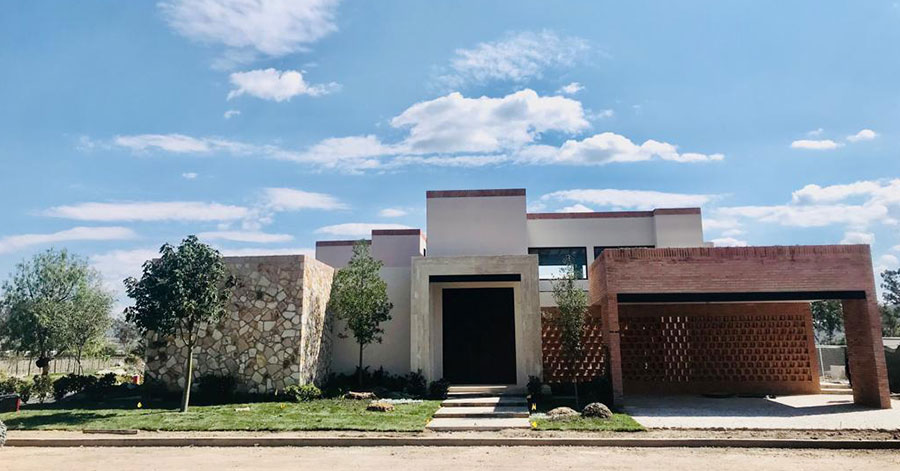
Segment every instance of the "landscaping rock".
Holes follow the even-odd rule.
[[[610,409],[605,405],[599,402],[595,402],[587,405],[583,408],[582,412],[582,416],[586,417],[608,419],[612,417],[612,413]]]
[[[366,410],[370,411],[385,412],[390,412],[394,410],[394,406],[393,404],[381,401],[373,401],[367,406]]]
[[[557,407],[547,412],[547,416],[552,420],[562,419],[574,417],[579,415],[579,413],[573,409],[568,407]]]
[[[345,399],[360,400],[370,400],[377,399],[376,395],[372,392],[357,392],[351,391],[344,395]]]

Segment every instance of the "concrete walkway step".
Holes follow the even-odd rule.
[[[441,405],[444,407],[492,407],[515,406],[527,406],[527,402],[525,398],[520,396],[495,396],[491,397],[475,397],[449,398],[444,400]]]
[[[434,418],[468,418],[472,419],[479,418],[529,418],[529,413],[526,406],[502,406],[500,407],[442,407],[434,414]]]
[[[455,386],[450,386],[448,390],[448,397],[485,397],[496,396],[519,395],[524,395],[524,388],[514,385],[459,385]]]
[[[433,418],[426,427],[428,430],[437,431],[495,431],[507,429],[531,429],[531,424],[527,418]]]
[[[822,387],[824,388],[820,388],[820,394],[844,395],[852,394],[852,388],[831,388],[833,387],[826,388]]]

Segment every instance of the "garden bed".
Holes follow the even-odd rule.
[[[574,404],[574,399],[553,397],[539,399],[535,401],[536,408],[532,412],[532,422],[536,430],[577,431],[644,432],[644,427],[627,414],[613,411],[613,415],[610,419],[590,418],[578,416],[566,418],[550,419],[544,414],[555,407],[570,407],[578,411],[582,410]],[[581,403],[582,408],[587,403]]]

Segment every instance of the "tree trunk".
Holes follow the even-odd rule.
[[[359,345],[359,360],[357,373],[358,377],[358,385],[361,389],[363,386],[363,345],[361,342]]]
[[[574,389],[575,401],[576,409],[580,409],[580,403],[578,391],[578,384],[577,380],[572,384],[574,385]]]
[[[78,373],[79,375],[83,375],[83,369],[81,361],[82,353],[82,349],[79,348],[77,351],[76,358],[76,365],[78,369]]]
[[[190,397],[190,393],[192,385],[193,354],[194,346],[190,344],[187,347],[187,355],[185,371],[185,384],[182,398],[181,411],[183,413],[188,411]]]

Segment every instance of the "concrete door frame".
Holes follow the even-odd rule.
[[[427,380],[432,381],[440,378],[443,372],[442,364],[441,293],[444,288],[512,287],[514,292],[516,359],[516,386],[526,386],[530,375],[541,377],[542,370],[541,349],[541,317],[538,286],[538,272],[537,255],[507,255],[502,256],[416,257],[412,261],[410,320],[410,366],[413,371],[420,370]],[[431,282],[431,276],[483,276],[488,281],[451,281]],[[490,277],[498,275],[519,276],[519,281],[490,281]]]

